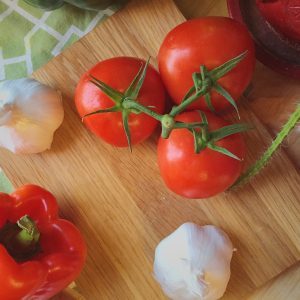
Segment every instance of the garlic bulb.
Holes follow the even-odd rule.
[[[3,147],[15,153],[22,154],[36,153],[44,151],[50,148],[55,130],[60,126],[63,120],[64,114],[61,97],[60,93],[49,87],[33,79],[20,79],[16,80],[8,80],[0,83],[0,147]]]
[[[156,249],[154,265],[154,275],[166,294],[173,300],[216,300],[223,296],[227,286],[230,276],[230,263],[233,251],[233,247],[231,242],[226,233],[216,227],[211,225],[203,226],[199,226],[193,223],[184,223],[177,230],[160,242]]]

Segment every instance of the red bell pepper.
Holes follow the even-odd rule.
[[[33,185],[27,185],[18,189],[11,195],[0,193],[0,300],[44,300],[49,299],[67,286],[78,276],[82,269],[86,258],[86,245],[79,231],[73,224],[68,221],[58,218],[58,206],[56,200],[52,194],[40,187]]]

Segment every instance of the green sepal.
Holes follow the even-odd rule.
[[[202,128],[206,126],[207,126],[207,124],[203,122],[183,123],[185,122],[176,121],[175,126],[174,124],[174,129],[177,128],[177,129],[184,128],[189,129]]]
[[[206,77],[207,71],[207,69],[205,65],[201,65],[200,67],[200,71],[201,81],[204,81]]]
[[[184,97],[182,101],[183,102],[193,95],[195,92],[196,91],[195,86],[192,86],[189,90]]]
[[[131,137],[131,135],[128,122],[128,118],[129,112],[127,110],[123,110],[122,113],[122,119],[123,125],[127,140],[130,151],[131,152],[132,152]]]
[[[208,121],[206,115],[203,111],[198,110],[198,112],[200,115],[203,123],[208,126]]]
[[[214,113],[216,112],[214,106],[212,105],[210,92],[209,92],[205,94],[204,97],[206,103],[210,111]]]
[[[133,80],[130,85],[126,90],[124,94],[125,97],[129,97],[133,92],[137,84],[137,82],[138,82],[142,72],[143,72],[144,67],[142,64],[141,66],[138,73],[137,74]]]
[[[196,154],[199,154],[201,149],[201,146],[199,142],[199,131],[198,133],[195,129],[191,129],[192,135],[193,133],[194,143],[194,150]]]
[[[93,79],[89,81],[91,82],[95,85],[104,93],[109,97],[116,103],[121,102],[124,96],[122,93],[103,82],[91,75],[88,75]]]
[[[215,113],[215,109],[213,105],[212,104],[211,99],[211,95],[209,90],[208,92],[204,94],[204,99],[207,106],[211,112]],[[200,68],[201,80],[203,81],[206,79],[204,78],[209,78],[207,69],[205,65],[201,65]]]
[[[226,126],[211,132],[210,131],[210,136],[211,140],[215,142],[220,140],[226,137],[234,134],[244,132],[254,128],[253,127],[253,126],[249,124],[233,124]]]
[[[198,112],[200,115],[202,119],[202,122],[206,125],[202,128],[201,132],[202,140],[203,143],[206,143],[210,138],[210,134],[208,128],[208,121],[206,116],[204,112],[202,111],[198,111]]]
[[[209,72],[209,75],[213,81],[217,81],[218,80],[222,77],[228,73],[233,69],[247,56],[248,52],[248,50],[247,50],[236,57],[228,61]]]
[[[240,119],[238,108],[234,100],[231,96],[217,81],[237,66],[247,55],[248,51],[245,51],[236,57],[230,60],[210,71],[208,71],[205,65],[200,65],[200,72],[194,72],[192,75],[194,85],[187,92],[178,108],[174,108],[170,115],[175,116],[183,110],[186,106],[190,105],[199,98],[203,96],[206,104],[210,111],[215,112],[215,109],[212,103],[210,93],[213,88],[228,101],[235,109]]]
[[[208,148],[215,151],[230,157],[237,160],[241,161],[241,159],[228,150],[222,147],[218,146],[211,142],[210,141],[207,145]]]
[[[202,85],[202,81],[203,80],[199,79],[198,75],[199,77],[199,73],[196,72],[192,74],[192,77],[194,85],[195,91],[196,93],[201,89]]]
[[[198,111],[201,117],[202,121],[201,123],[187,123],[186,125],[182,124],[181,128],[185,127],[192,133],[194,140],[194,145],[195,153],[200,153],[201,150],[207,147],[212,150],[216,151],[237,160],[242,160],[239,158],[228,150],[222,147],[216,145],[215,142],[216,142],[230,135],[246,131],[254,127],[247,124],[235,124],[229,125],[214,131],[210,132],[208,126],[209,126],[208,121],[206,115],[203,111]],[[196,130],[196,128],[201,128],[201,130]],[[191,127],[187,127],[188,124]],[[198,127],[192,125],[194,124]]]
[[[198,142],[198,136],[199,138],[198,132],[194,129],[191,130],[194,138],[194,146],[195,152],[197,155],[200,151],[200,146]]]
[[[125,96],[130,98],[134,100],[136,100],[140,91],[141,88],[144,82],[149,64],[150,58],[150,56],[144,66],[141,67],[138,73],[128,88],[125,93]]]
[[[239,120],[240,118],[240,117],[239,113],[238,108],[235,101],[231,96],[219,83],[215,82],[213,84],[213,88],[229,102],[235,109],[237,113]]]
[[[208,121],[206,116],[204,112],[200,111],[197,112],[201,115],[202,122],[188,123],[186,125],[189,130],[193,135],[194,141],[194,149],[196,154],[199,154],[201,150],[205,148],[208,135],[209,135],[208,130]],[[197,128],[202,129],[200,130],[196,130]]]
[[[87,114],[82,117],[82,120],[87,117],[93,115],[101,113],[116,112],[120,111],[121,110],[119,106],[113,106],[113,107],[105,109],[95,111]]]

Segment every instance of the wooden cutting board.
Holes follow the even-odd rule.
[[[248,300],[286,300],[284,299],[291,300],[296,300],[300,299],[300,292],[299,288],[300,276],[300,261],[294,265],[283,272],[278,276],[274,278],[258,289],[246,299]]]
[[[300,207],[299,203],[300,187],[300,178],[294,167],[283,151],[278,152],[270,165],[248,185],[238,191],[226,193],[214,198],[205,200],[187,200],[175,195],[166,189],[160,177],[156,161],[156,141],[159,133],[141,145],[135,146],[132,154],[126,149],[118,149],[104,143],[86,130],[76,112],[73,100],[74,89],[81,75],[100,60],[119,55],[127,55],[147,58],[150,54],[154,59],[166,32],[185,20],[171,0],[133,0],[126,8],[109,19],[88,35],[35,73],[34,77],[61,90],[64,97],[65,119],[63,125],[56,133],[52,149],[42,154],[26,156],[16,156],[4,150],[0,150],[0,165],[16,187],[26,183],[35,183],[43,186],[53,192],[59,201],[62,215],[77,224],[86,238],[89,254],[86,266],[77,283],[80,289],[87,299],[153,300],[166,298],[152,277],[152,266],[154,250],[159,241],[187,220],[202,224],[213,224],[221,227],[228,233],[238,251],[234,255],[232,263],[232,276],[224,299],[241,299],[249,295],[254,290],[299,260],[300,256]],[[249,150],[248,161],[254,161],[270,141],[270,136],[253,113],[245,99],[241,108],[242,120],[252,122],[257,128],[245,136]]]

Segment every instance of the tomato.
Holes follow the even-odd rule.
[[[200,65],[205,65],[209,71],[213,69],[248,50],[246,58],[236,67],[218,81],[229,93],[236,101],[242,94],[250,82],[253,74],[255,62],[255,57],[254,44],[245,26],[232,19],[223,17],[205,17],[187,21],[176,27],[166,36],[160,48],[158,57],[160,73],[168,92],[175,103],[179,104],[189,90],[193,85],[192,74],[200,71]],[[211,101],[216,111],[220,111],[231,106],[229,102],[215,91],[211,91]],[[203,97],[190,105],[189,109],[208,109]]]
[[[228,136],[216,142],[217,146],[225,148],[242,160],[240,161],[223,154],[207,148],[203,148],[197,155],[194,150],[194,141],[192,133],[186,129],[174,129],[171,133],[168,139],[160,138],[158,145],[158,162],[161,175],[167,186],[174,192],[182,196],[189,198],[208,198],[224,191],[234,183],[241,173],[244,159],[246,151],[244,142],[240,134],[236,134]],[[230,124],[228,122],[217,116],[211,113],[206,113],[210,132]],[[177,116],[176,120],[189,123],[203,121],[198,111],[192,111],[190,112],[185,112]]]
[[[268,1],[256,0],[256,3],[259,9],[262,14],[273,27],[281,33],[292,40],[300,42],[300,0],[278,0]]]
[[[115,103],[95,85],[90,82],[90,75],[100,80],[115,89],[123,93],[129,86],[145,62],[140,59],[128,57],[118,57],[106,60],[100,62],[82,76],[77,86],[75,94],[75,101],[78,112],[81,117],[89,113],[102,109],[113,107]],[[108,113],[101,113],[89,116],[83,119],[85,124],[93,133],[108,143],[116,146],[123,147],[128,146],[127,140],[122,121],[122,112],[110,112]],[[161,113],[164,111],[166,92],[158,72],[149,64],[143,85],[136,101],[145,106],[150,106],[152,110]],[[145,140],[153,133],[158,122],[152,118],[143,113],[138,114],[130,113],[128,122],[131,135],[131,144],[136,144]]]

